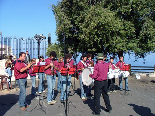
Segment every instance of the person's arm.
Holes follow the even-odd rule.
[[[31,67],[32,64],[30,63],[27,65],[28,66],[21,69],[20,68],[20,72],[23,72]]]
[[[95,65],[94,68],[93,74],[88,75],[93,79],[97,78],[98,76],[98,65]]]

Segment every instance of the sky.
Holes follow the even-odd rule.
[[[51,5],[54,4],[56,5],[57,4],[57,0],[0,0],[0,32],[2,32],[3,37],[24,37],[22,38],[34,37],[35,34],[42,34],[47,37],[48,37],[48,34],[51,33],[51,41],[52,43],[56,42],[57,37],[55,33],[56,29],[56,24],[55,17],[51,9]],[[138,59],[135,63],[135,59],[134,55],[132,55],[129,57],[130,56],[126,54],[124,59],[126,63],[128,63],[134,65],[141,65],[154,66],[155,62],[154,57],[155,59],[155,53],[151,54],[148,54],[145,58],[145,62],[143,58]],[[79,57],[78,61],[80,59]]]
[[[3,36],[5,37],[9,36],[8,37],[12,36],[28,38],[29,37],[34,37],[35,34],[42,34],[47,37],[48,37],[48,34],[51,33],[51,36],[52,42],[55,42],[57,38],[55,33],[56,29],[56,24],[54,15],[51,8],[51,5],[57,3],[57,0],[0,0],[0,31],[1,31]]]

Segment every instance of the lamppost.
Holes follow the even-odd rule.
[[[2,40],[2,32],[0,32],[1,38],[1,61],[2,59],[2,43],[3,45]]]
[[[46,39],[45,35],[44,37],[43,34],[39,35],[36,34],[34,37],[38,42],[37,41],[38,45],[38,58],[39,60],[40,52],[40,44],[41,40]]]

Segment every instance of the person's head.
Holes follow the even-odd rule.
[[[68,57],[71,59],[72,58],[72,54],[70,53],[68,53]]]
[[[28,54],[28,51],[26,51],[26,54]]]
[[[39,59],[40,62],[43,62],[44,58],[43,56],[40,56]]]
[[[19,60],[24,61],[26,57],[26,54],[24,52],[20,52],[19,55]]]
[[[70,55],[68,54],[66,54],[65,57],[66,62],[69,62],[70,60]]]
[[[58,62],[61,62],[59,63],[63,62],[63,57],[59,57]]]
[[[50,54],[50,58],[53,59],[57,57],[55,56],[57,56],[55,51],[51,51]]]
[[[97,60],[99,61],[104,59],[103,53],[98,53],[97,56]]]
[[[87,55],[86,54],[82,54],[82,58],[81,56],[82,61],[86,62],[87,58]]]
[[[36,59],[34,58],[32,58],[31,61],[32,64],[36,64]]]
[[[13,56],[11,55],[7,58],[11,60],[12,60]]]
[[[114,57],[110,57],[110,62],[113,63]]]
[[[89,54],[88,52],[87,56],[88,60],[91,60],[92,58],[92,54]]]
[[[122,63],[124,58],[123,56],[119,56],[119,59]]]

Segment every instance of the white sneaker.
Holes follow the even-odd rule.
[[[40,95],[42,92],[39,92]]]
[[[56,103],[56,102],[57,101],[53,100],[47,103],[50,105],[52,105]]]
[[[86,98],[84,97],[82,97],[82,100],[86,100]]]
[[[43,92],[45,93],[45,89]]]

